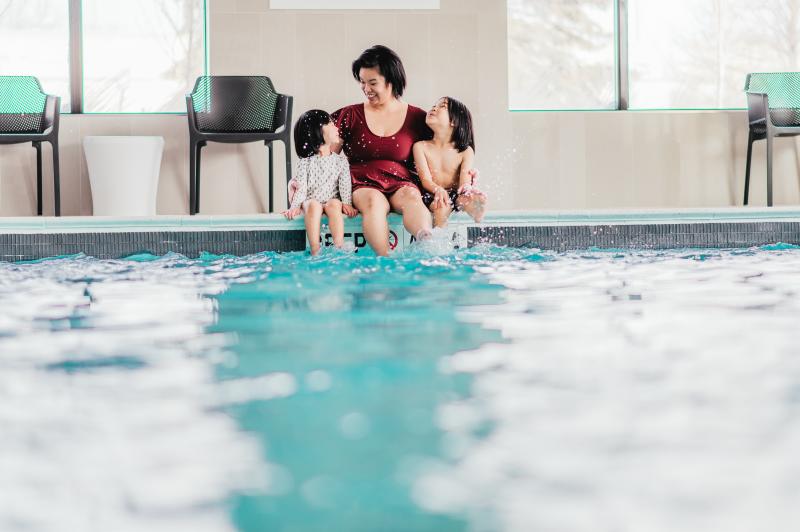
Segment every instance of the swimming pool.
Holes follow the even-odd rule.
[[[779,530],[798,518],[800,423],[800,364],[795,333],[800,311],[800,248],[780,245],[740,250],[588,251],[562,253],[480,246],[439,255],[412,249],[387,259],[327,252],[314,260],[301,253],[187,257],[168,255],[103,261],[81,256],[23,264],[0,263],[0,530],[474,530],[501,531],[560,530]]]

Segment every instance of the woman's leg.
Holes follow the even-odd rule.
[[[304,211],[306,233],[308,238],[311,249],[311,255],[317,255],[320,250],[320,225],[322,213],[322,206],[317,200],[308,200],[306,204]]]
[[[344,243],[344,225],[341,200],[335,199],[331,199],[325,203],[323,209],[328,219],[328,223],[331,234],[333,238],[334,245],[338,248],[342,247]]]
[[[392,210],[401,214],[403,218],[403,224],[408,232],[418,238],[430,237],[431,227],[431,214],[427,207],[423,203],[420,192],[416,187],[404,186],[391,195],[389,200]]]
[[[377,256],[388,256],[389,247],[388,243],[389,231],[387,218],[390,207],[389,203],[381,191],[369,188],[359,188],[353,192],[353,204],[360,212],[362,216],[362,228],[365,238]]]

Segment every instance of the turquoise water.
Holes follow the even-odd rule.
[[[152,530],[339,531],[724,530],[783,529],[797,519],[800,429],[800,371],[796,335],[800,306],[800,250],[779,245],[750,250],[596,251],[557,253],[482,247],[436,255],[415,249],[388,259],[331,253],[313,259],[300,253],[190,259],[175,255],[102,261],[80,256],[22,264],[0,263],[0,530]]]

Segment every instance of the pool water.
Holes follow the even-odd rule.
[[[302,253],[223,257],[140,256],[107,262],[81,256],[0,266],[0,530],[491,531],[784,530],[800,516],[796,502],[800,496],[800,361],[796,330],[800,314],[800,249],[781,245],[745,250],[597,251],[558,253],[481,246],[439,254],[413,248],[388,259],[329,252],[313,259]]]

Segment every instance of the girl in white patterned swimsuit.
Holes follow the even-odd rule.
[[[328,216],[328,223],[335,247],[340,248],[344,245],[344,230],[343,213],[352,218],[359,212],[352,206],[351,177],[348,161],[345,155],[335,153],[330,149],[341,142],[337,127],[327,112],[320,110],[312,110],[303,114],[298,120],[294,128],[295,149],[299,157],[296,174],[289,184],[289,195],[290,207],[282,213],[289,219],[293,219],[301,214],[305,215],[305,226],[312,255],[317,255],[321,249],[320,231],[322,213]]]

